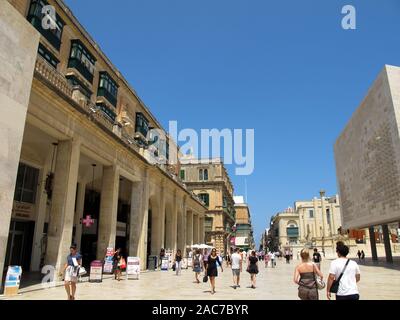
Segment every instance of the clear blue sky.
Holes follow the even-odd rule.
[[[177,120],[180,128],[255,128],[255,172],[247,178],[248,198],[258,245],[260,235],[274,213],[293,205],[294,200],[312,199],[322,187],[332,196],[337,193],[333,147],[335,140],[365,95],[369,87],[385,64],[400,65],[400,0],[331,0],[327,1],[305,0],[201,0],[136,0],[112,2],[104,0],[66,0],[72,11],[130,83],[166,129],[170,120]],[[341,25],[341,8],[349,3],[357,8],[357,30],[342,30]],[[244,177],[234,175],[233,168],[229,167],[236,194],[244,194]]]

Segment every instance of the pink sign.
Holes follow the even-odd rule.
[[[82,220],[82,222],[87,228],[91,227],[92,224],[94,224],[94,220],[92,218],[91,220],[91,215],[87,215],[85,219]]]

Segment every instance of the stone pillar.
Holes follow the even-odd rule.
[[[166,240],[166,235],[169,230],[166,230],[166,205],[165,192],[165,188],[163,184],[161,187],[160,197],[159,214],[158,225],[156,229],[157,231],[158,229],[158,234],[156,238],[158,241],[154,242],[156,243],[156,249],[157,255],[161,248],[165,248],[167,244],[165,240]]]
[[[178,245],[179,249],[181,249],[184,256],[186,255],[186,244],[187,246],[186,237],[187,232],[186,213],[186,201],[183,197],[182,202],[180,209],[178,223],[179,227],[178,232]]]
[[[103,167],[102,188],[101,192],[100,211],[98,231],[97,258],[100,259],[104,259],[108,247],[111,247],[115,249],[116,231],[119,188],[119,173],[117,167],[115,165],[107,167]]]
[[[327,225],[327,218],[325,202],[325,197],[323,196],[321,196],[321,201],[322,219],[322,237],[326,238],[328,234]]]
[[[199,236],[199,225],[198,216],[197,214],[193,214],[193,242],[196,244],[198,244]]]
[[[46,264],[55,266],[58,272],[65,263],[66,256],[69,254],[69,248],[72,242],[72,236],[74,217],[76,194],[80,155],[80,142],[76,140],[60,141],[57,148],[57,155],[52,200],[48,233],[46,260]]]
[[[81,221],[82,216],[83,218],[84,210],[85,197],[86,189],[86,183],[82,182],[78,184],[78,188],[77,201],[75,216],[75,244],[76,244],[79,251],[81,250],[81,245],[82,231],[83,225]]]
[[[191,211],[187,211],[186,215],[187,215],[186,227],[187,235],[186,240],[186,244],[189,246],[193,245],[193,214]]]
[[[37,51],[40,35],[28,21],[7,1],[0,1],[0,36],[1,42],[0,95],[0,103],[2,114],[0,118],[0,188],[1,192],[0,201],[1,222],[0,227],[0,271],[2,274],[6,254],[15,187],[25,124],[26,116],[32,84],[33,72],[37,55]],[[2,277],[0,277],[0,289],[2,285]]]
[[[376,241],[374,229],[374,226],[370,226],[372,227],[369,227],[369,232],[370,240],[371,250],[372,260],[374,261],[378,261],[378,258],[376,245]]]
[[[199,243],[201,244],[205,243],[204,226],[204,217],[202,217],[201,219],[200,217],[199,224]]]
[[[387,224],[383,224],[385,225],[382,225],[383,235],[384,244],[385,248],[386,261],[389,263],[393,263],[393,259],[391,249],[391,241],[389,229]]]
[[[173,249],[175,253],[178,248],[178,235],[177,237],[178,229],[178,210],[177,199],[176,195],[174,195],[172,213],[172,251]],[[179,248],[180,249],[182,250],[183,249]]]
[[[129,255],[132,256],[139,257],[141,261],[141,268],[142,270],[146,269],[147,263],[147,244],[148,222],[149,194],[149,187],[148,174],[147,170],[143,173],[142,181],[138,182],[133,182],[132,184],[131,205],[130,222],[129,251]]]
[[[317,204],[318,199],[315,197],[314,197],[313,201],[314,215],[314,219],[313,217],[314,222],[315,236],[316,238],[321,236],[320,231],[318,220],[318,202]]]
[[[48,171],[48,167],[46,165],[41,171],[39,176],[40,178],[40,182],[37,189],[36,202],[36,218],[34,236],[34,241],[32,249],[31,264],[31,271],[39,271],[40,269],[42,249],[42,244],[44,225],[46,216],[47,202],[47,194],[44,188],[47,175]]]

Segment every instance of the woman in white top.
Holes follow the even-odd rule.
[[[334,281],[340,278],[339,286],[338,290],[336,294],[336,300],[359,300],[359,293],[358,289],[357,284],[360,280],[360,270],[358,264],[354,261],[350,260],[346,258],[349,252],[349,247],[342,242],[338,242],[337,245],[336,250],[338,258],[331,262],[327,287],[327,297],[330,301],[331,297],[331,293],[330,290]],[[340,277],[343,272],[342,278]]]

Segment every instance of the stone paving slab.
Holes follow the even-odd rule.
[[[257,289],[250,289],[250,275],[246,272],[242,272],[241,288],[234,290],[232,286],[232,273],[230,268],[225,268],[223,273],[219,272],[219,276],[216,281],[216,294],[211,296],[209,283],[194,284],[194,273],[190,270],[183,270],[181,276],[177,276],[171,271],[159,271],[142,273],[139,280],[123,280],[119,282],[108,276],[102,283],[79,283],[76,298],[80,300],[204,300],[297,300],[297,287],[293,282],[293,276],[295,265],[299,262],[295,260],[288,264],[281,260],[275,269],[265,268],[261,263],[260,272],[257,279]],[[361,273],[361,280],[359,287],[362,299],[383,299],[387,300],[400,299],[400,266],[397,261],[395,265],[389,265],[382,263],[375,265],[367,261],[365,265],[360,265]],[[37,286],[24,288],[22,294],[12,298],[12,300],[63,300],[67,298],[63,286],[39,291]],[[330,260],[324,260],[322,266],[322,270],[326,278],[329,268]],[[321,290],[320,295],[320,300],[326,300],[325,290]]]

